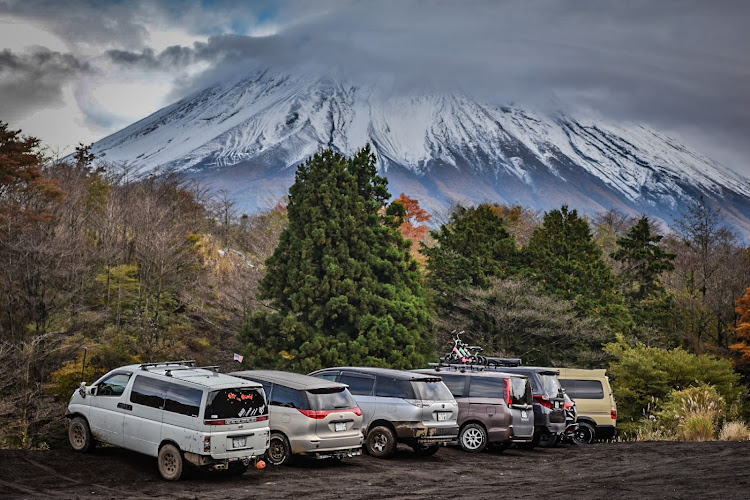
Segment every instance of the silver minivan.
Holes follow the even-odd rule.
[[[182,476],[186,463],[194,467],[222,470],[238,474],[244,473],[252,460],[264,455],[269,443],[268,409],[261,384],[218,373],[217,367],[197,368],[194,361],[181,361],[123,366],[106,374],[89,387],[83,384],[72,396],[68,406],[69,440],[74,450],[84,452],[92,450],[97,442],[110,444],[158,458],[159,471],[164,479],[177,480]]]
[[[339,367],[320,370],[309,375],[346,384],[363,413],[363,430],[365,434],[365,448],[369,454],[378,458],[388,458],[395,452],[398,441],[407,444],[419,455],[431,455],[437,452],[442,445],[455,443],[458,435],[458,405],[440,377],[389,369],[365,367]]]
[[[230,373],[234,376],[262,384],[269,402],[271,435],[269,447],[266,453],[266,460],[273,465],[289,464],[294,455],[304,455],[321,459],[350,457],[360,455],[363,440],[362,427],[362,412],[344,384],[305,375],[281,371],[261,370],[250,370]]]

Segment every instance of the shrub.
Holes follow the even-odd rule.
[[[660,419],[666,431],[674,434],[677,439],[687,441],[703,441],[715,439],[719,423],[726,415],[726,404],[715,388],[706,384],[695,387],[691,387],[678,391],[672,391],[669,395],[663,408],[659,413]]]
[[[723,441],[741,441],[750,440],[750,428],[744,422],[738,421],[733,421],[731,422],[726,422],[723,427],[719,435],[719,439]]]

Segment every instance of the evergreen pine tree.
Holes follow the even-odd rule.
[[[430,350],[425,334],[428,313],[417,264],[409,253],[409,245],[402,237],[392,216],[383,214],[382,208],[389,196],[386,179],[377,175],[375,160],[368,146],[349,159],[330,150],[315,154],[298,168],[294,185],[290,189],[288,209],[289,225],[282,234],[279,245],[266,263],[266,275],[260,284],[261,298],[269,300],[272,311],[257,313],[242,332],[241,339],[248,343],[246,360],[254,365],[306,371],[339,364],[388,366],[406,368],[423,365]]]
[[[501,207],[493,204],[482,204],[471,209],[458,205],[451,215],[449,222],[430,234],[439,244],[422,250],[428,258],[429,283],[445,301],[449,301],[461,287],[487,287],[491,278],[507,278],[516,264],[517,252],[514,237],[504,228],[504,219],[501,215]]]
[[[632,327],[632,320],[622,297],[617,288],[617,280],[611,269],[603,259],[601,250],[594,241],[587,221],[579,216],[576,210],[569,211],[565,205],[559,210],[553,210],[545,214],[542,225],[536,228],[524,252],[525,256],[526,272],[540,283],[543,291],[575,302],[578,311],[587,316],[602,318],[617,331],[624,331]]]

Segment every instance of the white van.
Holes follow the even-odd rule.
[[[123,366],[108,373],[88,387],[84,384],[72,395],[68,408],[70,444],[77,451],[85,452],[94,448],[97,441],[125,448],[158,458],[158,469],[166,480],[178,480],[182,474],[185,462],[196,467],[229,471],[238,474],[244,473],[252,460],[264,454],[269,445],[268,407],[261,384],[218,373],[217,367],[198,368],[193,360]]]

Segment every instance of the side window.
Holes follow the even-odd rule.
[[[340,378],[339,382],[348,385],[349,392],[354,395],[372,395],[375,379],[371,377],[362,376],[358,375],[343,373]]]
[[[261,383],[263,387],[267,401],[270,401],[271,396],[273,387],[274,385],[272,382],[260,380],[256,380],[256,382]]]
[[[415,399],[414,391],[410,381],[406,380],[401,380],[388,377],[378,377],[376,389],[376,396],[409,399]]]
[[[307,409],[307,404],[306,397],[302,391],[297,390],[286,387],[279,384],[274,384],[273,392],[271,396],[271,405],[302,409]]]
[[[130,402],[160,409],[164,408],[164,401],[169,387],[167,383],[147,376],[137,375],[131,391]]]
[[[102,396],[118,396],[122,395],[132,374],[130,373],[120,372],[112,375],[98,384],[97,395]]]
[[[168,383],[168,389],[165,400],[164,410],[193,417],[197,417],[199,412],[203,392],[202,390],[170,383]]]
[[[604,391],[601,381],[595,380],[566,380],[564,386],[568,394],[574,399],[578,398],[583,399],[604,399]]]
[[[469,396],[479,398],[504,398],[504,385],[502,379],[491,377],[470,377],[470,381]]]
[[[323,373],[314,375],[315,377],[323,379],[332,381],[336,381],[338,374],[339,373],[333,372],[325,372],[327,373]]]
[[[466,393],[466,381],[470,378],[463,375],[450,374],[446,374],[440,373],[440,376],[445,384],[448,388],[454,397],[464,397]]]

